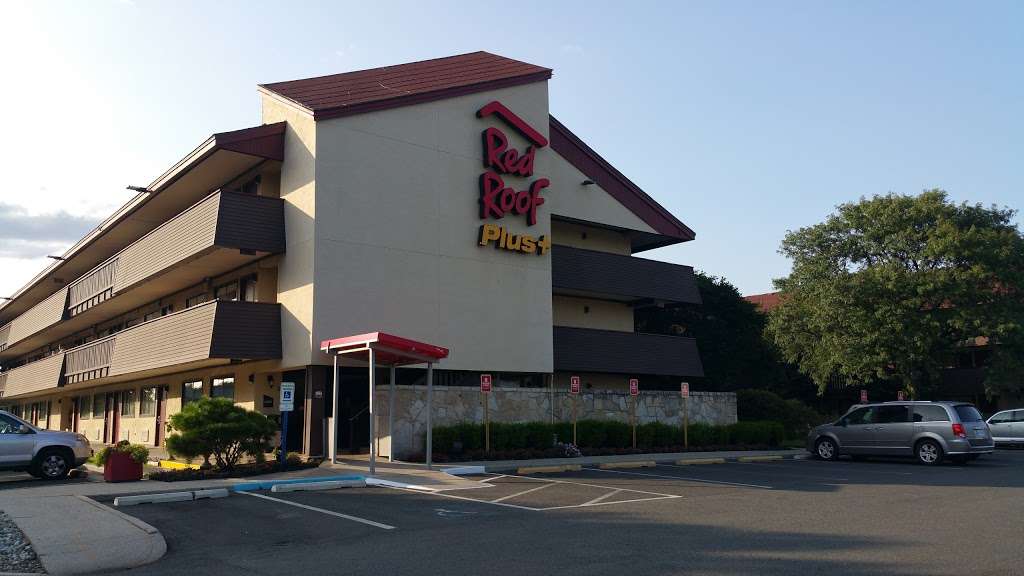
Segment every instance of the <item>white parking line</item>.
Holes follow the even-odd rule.
[[[396,529],[393,526],[354,516],[349,515],[299,503],[246,491],[238,493],[280,503],[333,516],[388,530]]]
[[[592,505],[602,501],[622,491],[621,489],[617,489],[597,497],[583,504],[582,506]]]
[[[704,483],[717,484],[731,486],[756,488],[765,489],[773,489],[773,486],[742,483],[703,479],[697,478],[658,474],[606,469],[591,469],[599,472],[612,473],[660,478],[689,481]],[[660,465],[663,466],[668,466],[672,467],[672,465]]]
[[[495,499],[490,501],[490,503],[497,503],[530,493],[538,491],[542,489],[547,488],[554,485],[554,483],[544,483],[544,484],[516,493]]]

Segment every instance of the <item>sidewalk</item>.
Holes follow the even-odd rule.
[[[573,458],[555,458],[523,460],[452,462],[437,466],[441,468],[480,466],[487,472],[504,472],[515,471],[521,468],[544,467],[553,467],[569,465],[586,466],[613,463],[639,462],[674,463],[681,461],[699,461],[722,460],[727,463],[749,458],[771,458],[792,459],[806,456],[807,452],[801,449],[780,450],[701,452],[631,454],[627,455],[587,456]]]

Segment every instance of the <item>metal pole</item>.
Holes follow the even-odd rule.
[[[484,413],[485,435],[485,453],[490,453],[490,443],[489,420],[489,394],[485,393],[482,393],[482,397],[484,405]]]
[[[375,473],[376,444],[375,427],[374,399],[375,393],[375,352],[372,346],[368,349],[369,373],[369,401],[368,405],[369,423],[370,448],[369,461],[369,472],[371,476]]]
[[[637,400],[638,396],[633,396],[632,409],[632,445],[633,449],[637,449],[636,424],[636,408]]]
[[[688,451],[688,398],[683,398],[684,406],[684,449]]]
[[[394,421],[395,399],[396,391],[396,366],[391,365],[389,375],[389,395],[388,424],[389,446],[389,462],[394,462],[394,457],[395,444]]]
[[[433,368],[432,363],[427,363],[427,390],[426,441],[426,445],[425,449],[426,455],[426,465],[428,470],[432,470],[432,372]]]
[[[578,447],[577,438],[577,395],[573,395],[573,401],[572,405],[573,409],[573,445]]]
[[[337,444],[338,440],[337,433],[337,416],[339,397],[339,392],[340,382],[338,364],[338,355],[336,352],[333,357],[333,388],[332,393],[333,403],[329,423],[331,427],[330,440],[330,457],[332,464],[337,464]]]

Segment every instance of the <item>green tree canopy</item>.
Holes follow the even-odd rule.
[[[787,361],[794,363],[823,389],[834,375],[847,384],[861,384],[878,379],[899,381],[910,393],[921,383],[937,380],[940,369],[952,365],[957,350],[976,337],[987,337],[995,346],[985,385],[991,390],[1020,389],[1024,345],[1024,302],[1022,294],[1024,267],[1024,240],[1013,221],[1014,209],[952,203],[943,190],[934,189],[915,196],[889,194],[842,205],[822,223],[787,233],[780,251],[793,261],[790,276],[774,281],[782,302],[769,316],[768,332]]]

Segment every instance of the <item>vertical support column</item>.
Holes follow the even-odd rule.
[[[433,367],[432,363],[427,363],[427,408],[426,424],[427,428],[426,433],[426,445],[425,449],[426,457],[426,465],[428,470],[432,470],[432,377]]]
[[[330,429],[329,441],[330,459],[332,464],[337,464],[337,415],[338,409],[340,380],[338,366],[338,353],[333,354],[333,377],[332,404],[331,415],[329,419]]]
[[[369,472],[371,476],[375,474],[375,465],[377,442],[375,420],[376,415],[374,409],[375,385],[375,349],[371,346],[368,351],[369,373],[368,377],[369,385],[369,401],[368,405],[369,423],[370,452],[369,461]]]
[[[395,441],[394,424],[395,397],[396,393],[396,367],[392,365],[389,372],[389,391],[388,398],[389,402],[388,413],[389,456],[389,462],[394,462]]]

